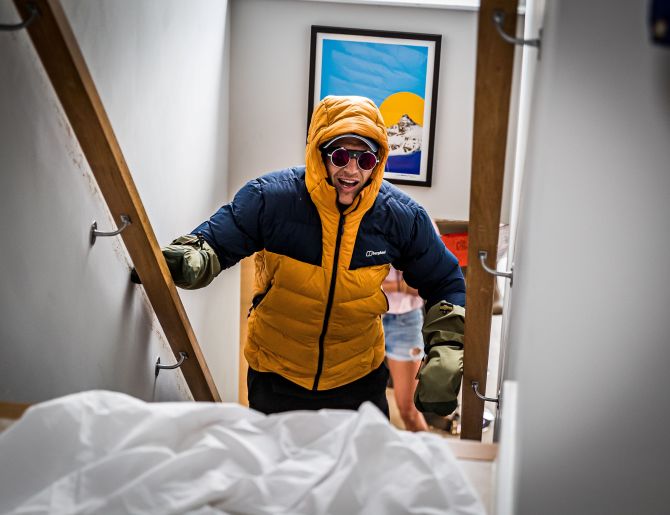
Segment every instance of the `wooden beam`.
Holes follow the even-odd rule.
[[[461,423],[461,439],[481,440],[484,402],[476,397],[471,387],[472,381],[478,381],[480,394],[485,392],[491,327],[491,313],[495,277],[485,272],[479,264],[478,251],[487,251],[489,257],[488,266],[495,269],[502,196],[509,109],[515,46],[504,41],[497,32],[492,19],[494,10],[502,10],[505,14],[504,28],[508,34],[515,34],[517,14],[517,0],[482,0],[479,11],[472,166],[469,225],[469,239],[466,304],[467,312],[465,327],[464,364]]]
[[[166,337],[177,359],[180,351],[188,352],[188,357],[181,369],[195,400],[220,401],[219,395],[174,284],[122,152],[86,64],[67,19],[58,0],[13,0],[23,18],[30,14],[26,4],[36,4],[40,15],[28,29],[30,37],[54,88],[114,219],[118,221],[122,213],[129,216],[132,224],[122,232],[122,237]]]
[[[0,401],[0,419],[5,419],[16,420],[20,418],[23,414],[31,405],[26,403],[16,403],[10,402]]]

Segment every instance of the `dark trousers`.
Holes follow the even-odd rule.
[[[341,409],[357,410],[363,402],[369,401],[375,404],[389,419],[389,409],[386,397],[386,387],[389,375],[386,365],[382,363],[380,367],[354,382],[330,390],[318,391],[306,389],[274,373],[260,372],[249,368],[247,376],[248,398],[250,407],[266,414],[298,410]]]

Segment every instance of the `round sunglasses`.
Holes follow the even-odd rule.
[[[326,153],[332,164],[339,168],[346,166],[352,158],[356,160],[359,168],[360,169],[365,172],[373,170],[379,161],[376,155],[370,151],[361,151],[351,150],[341,147],[330,153]]]

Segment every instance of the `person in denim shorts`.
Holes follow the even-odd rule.
[[[383,288],[389,302],[389,309],[382,319],[384,328],[386,356],[393,384],[394,395],[401,417],[406,429],[412,431],[424,431],[428,429],[424,416],[415,407],[413,398],[417,382],[415,378],[424,354],[424,345],[421,330],[423,323],[423,301],[416,290],[408,286],[404,281],[401,272],[392,267],[383,284]]]

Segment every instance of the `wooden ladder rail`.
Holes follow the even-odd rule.
[[[504,27],[507,34],[515,34],[518,0],[482,0],[480,5],[478,27],[476,78],[469,226],[468,261],[466,297],[467,314],[465,323],[464,368],[462,392],[461,439],[481,440],[484,402],[476,396],[471,386],[473,381],[478,381],[480,394],[485,392],[491,328],[491,312],[495,277],[484,271],[479,262],[478,251],[485,251],[496,260],[504,173],[510,98],[515,46],[502,40],[493,23],[493,10],[500,10],[506,13]],[[496,263],[489,261],[488,265],[494,269]]]
[[[13,0],[22,17],[27,18],[30,14],[29,3],[37,6],[40,15],[27,29],[36,51],[59,99],[114,219],[118,221],[122,214],[129,216],[131,223],[121,235],[154,310],[177,360],[181,350],[189,355],[180,368],[195,400],[200,401],[221,401],[220,397],[172,279],[135,185],[96,88],[63,9],[58,0]]]
[[[23,414],[31,405],[27,403],[16,403],[4,401],[0,401],[0,419],[15,420],[19,419]]]

